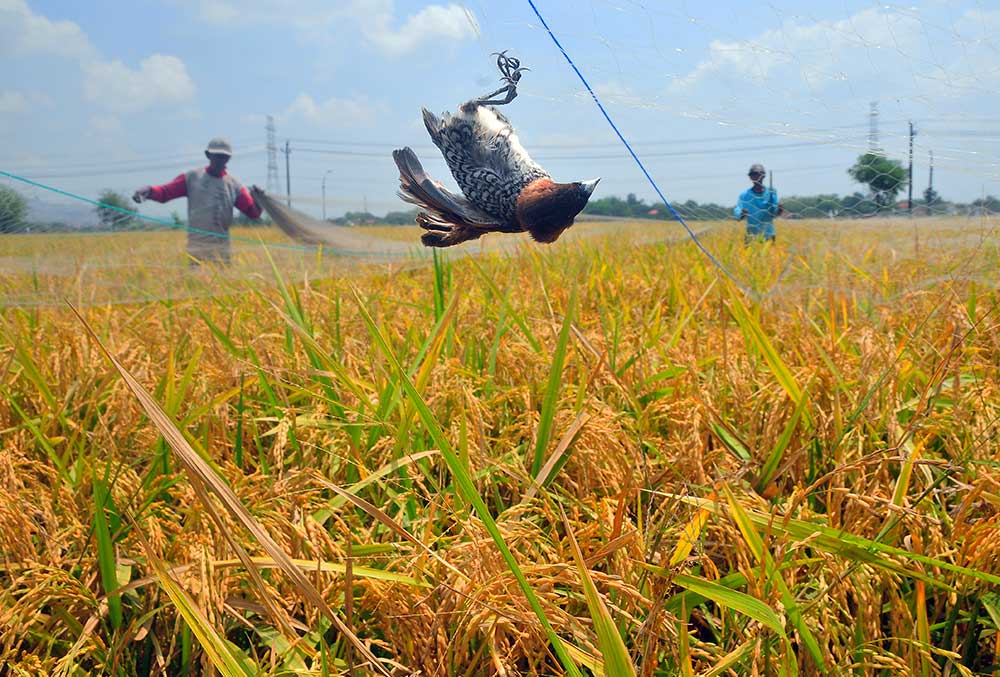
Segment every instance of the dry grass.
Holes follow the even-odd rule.
[[[533,675],[601,673],[625,655],[638,674],[996,674],[1000,644],[1000,447],[997,442],[1000,299],[994,284],[999,256],[992,224],[951,222],[907,223],[788,223],[777,248],[743,248],[733,229],[715,228],[704,241],[762,300],[738,292],[688,241],[650,242],[679,232],[662,224],[586,225],[618,233],[431,265],[372,264],[276,253],[274,266],[251,248],[229,272],[188,274],[180,258],[113,269],[92,264],[156,249],[123,235],[98,251],[62,249],[77,267],[4,276],[7,299],[70,299],[107,349],[164,410],[164,420],[140,402],[66,306],[7,307],[0,316],[0,661],[14,674],[367,674],[363,652],[377,656],[385,673],[433,675]],[[53,242],[17,240],[19,262]],[[176,234],[156,234],[156,248],[181,247]],[[106,305],[102,301],[145,296],[173,299]]]

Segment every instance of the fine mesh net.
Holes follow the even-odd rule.
[[[771,2],[747,12],[693,5],[592,0],[567,7],[469,2],[464,5],[480,55],[473,80],[461,85],[469,98],[497,86],[492,53],[509,47],[530,70],[519,84],[519,97],[505,108],[528,151],[558,180],[603,179],[585,214],[551,250],[593,240],[636,245],[700,246],[711,265],[757,299],[819,288],[885,298],[959,279],[994,285],[1000,186],[996,154],[1000,139],[1000,118],[995,117],[1000,54],[996,41],[1000,12],[973,2],[920,6],[863,3],[803,11],[796,3]],[[38,156],[29,165],[0,160],[0,264],[5,304],[99,303],[159,299],[211,293],[272,280],[272,265],[290,275],[320,277],[375,267],[426,265],[431,252],[421,247],[410,206],[397,199],[391,149],[411,145],[432,176],[453,187],[447,168],[419,125],[419,106],[453,110],[460,101],[444,83],[413,105],[413,127],[387,130],[376,140],[357,140],[335,130],[319,135],[289,130],[285,145],[292,192],[270,189],[264,224],[237,219],[228,239],[231,265],[193,267],[184,247],[193,220],[184,202],[134,204],[128,199],[139,184],[163,182],[195,165],[199,150],[158,149],[137,160]],[[745,225],[734,211],[754,163],[767,167],[763,186],[781,206],[775,246],[745,247]],[[236,154],[246,184],[265,184],[267,149],[261,138],[237,137]],[[534,245],[521,236],[492,235],[443,253],[449,257],[490,252],[518,255]]]

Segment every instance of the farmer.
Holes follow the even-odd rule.
[[[203,262],[229,263],[230,247],[229,228],[233,221],[233,206],[252,219],[258,218],[262,212],[261,206],[255,202],[249,191],[232,175],[226,172],[226,166],[232,155],[231,144],[224,138],[213,138],[204,151],[209,163],[207,167],[194,169],[180,175],[168,183],[158,186],[144,186],[135,191],[133,199],[137,204],[148,199],[163,203],[184,196],[188,197],[188,229],[187,252],[192,259],[192,266]]]
[[[747,219],[746,233],[744,240],[745,244],[749,244],[754,239],[762,238],[768,242],[773,242],[776,238],[773,218],[784,213],[784,208],[778,201],[777,193],[771,188],[765,188],[763,184],[766,174],[764,167],[760,164],[753,164],[750,168],[748,175],[752,182],[752,186],[740,194],[737,205],[734,209],[734,217],[740,220]]]

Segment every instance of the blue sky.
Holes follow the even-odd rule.
[[[517,100],[505,110],[528,150],[559,180],[602,178],[598,196],[633,192],[649,200],[656,195],[536,19],[528,2],[365,0],[279,2],[275,0],[160,0],[110,1],[0,0],[0,168],[91,197],[106,186],[129,193],[138,185],[163,182],[202,161],[200,153],[210,136],[227,135],[237,148],[230,168],[245,184],[266,184],[265,118],[274,115],[279,145],[291,138],[291,184],[296,206],[319,216],[324,175],[330,216],[367,205],[375,214],[407,207],[395,197],[396,177],[390,149],[410,144],[437,178],[454,185],[420,122],[421,105],[439,113],[495,87],[497,76],[491,52],[508,48],[528,66]],[[986,2],[815,2],[803,11],[798,2],[537,0],[536,4],[670,201],[735,202],[750,163],[761,162],[774,171],[775,186],[783,195],[853,192],[846,169],[867,145],[869,101],[879,101],[880,144],[890,155],[906,161],[908,120],[915,122],[915,196],[926,188],[928,151],[935,154],[935,187],[947,199],[971,200],[985,192],[1000,196],[1000,40],[1000,7]],[[279,155],[281,187],[285,184],[284,157]]]

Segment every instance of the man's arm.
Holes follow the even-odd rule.
[[[235,203],[235,207],[249,218],[256,219],[260,217],[262,213],[262,209],[259,203],[255,201],[246,187],[241,187]]]
[[[770,191],[770,199],[769,210],[772,216],[779,216],[783,214],[784,208],[778,200],[778,193],[772,189]]]
[[[746,208],[742,193],[738,199],[737,204],[733,211],[733,215],[737,220],[741,220],[748,215],[748,211]]]
[[[174,179],[168,183],[158,186],[146,186],[138,189],[133,196],[133,200],[138,203],[145,199],[149,199],[162,203],[187,195],[187,189],[186,178],[184,174],[180,174]]]

